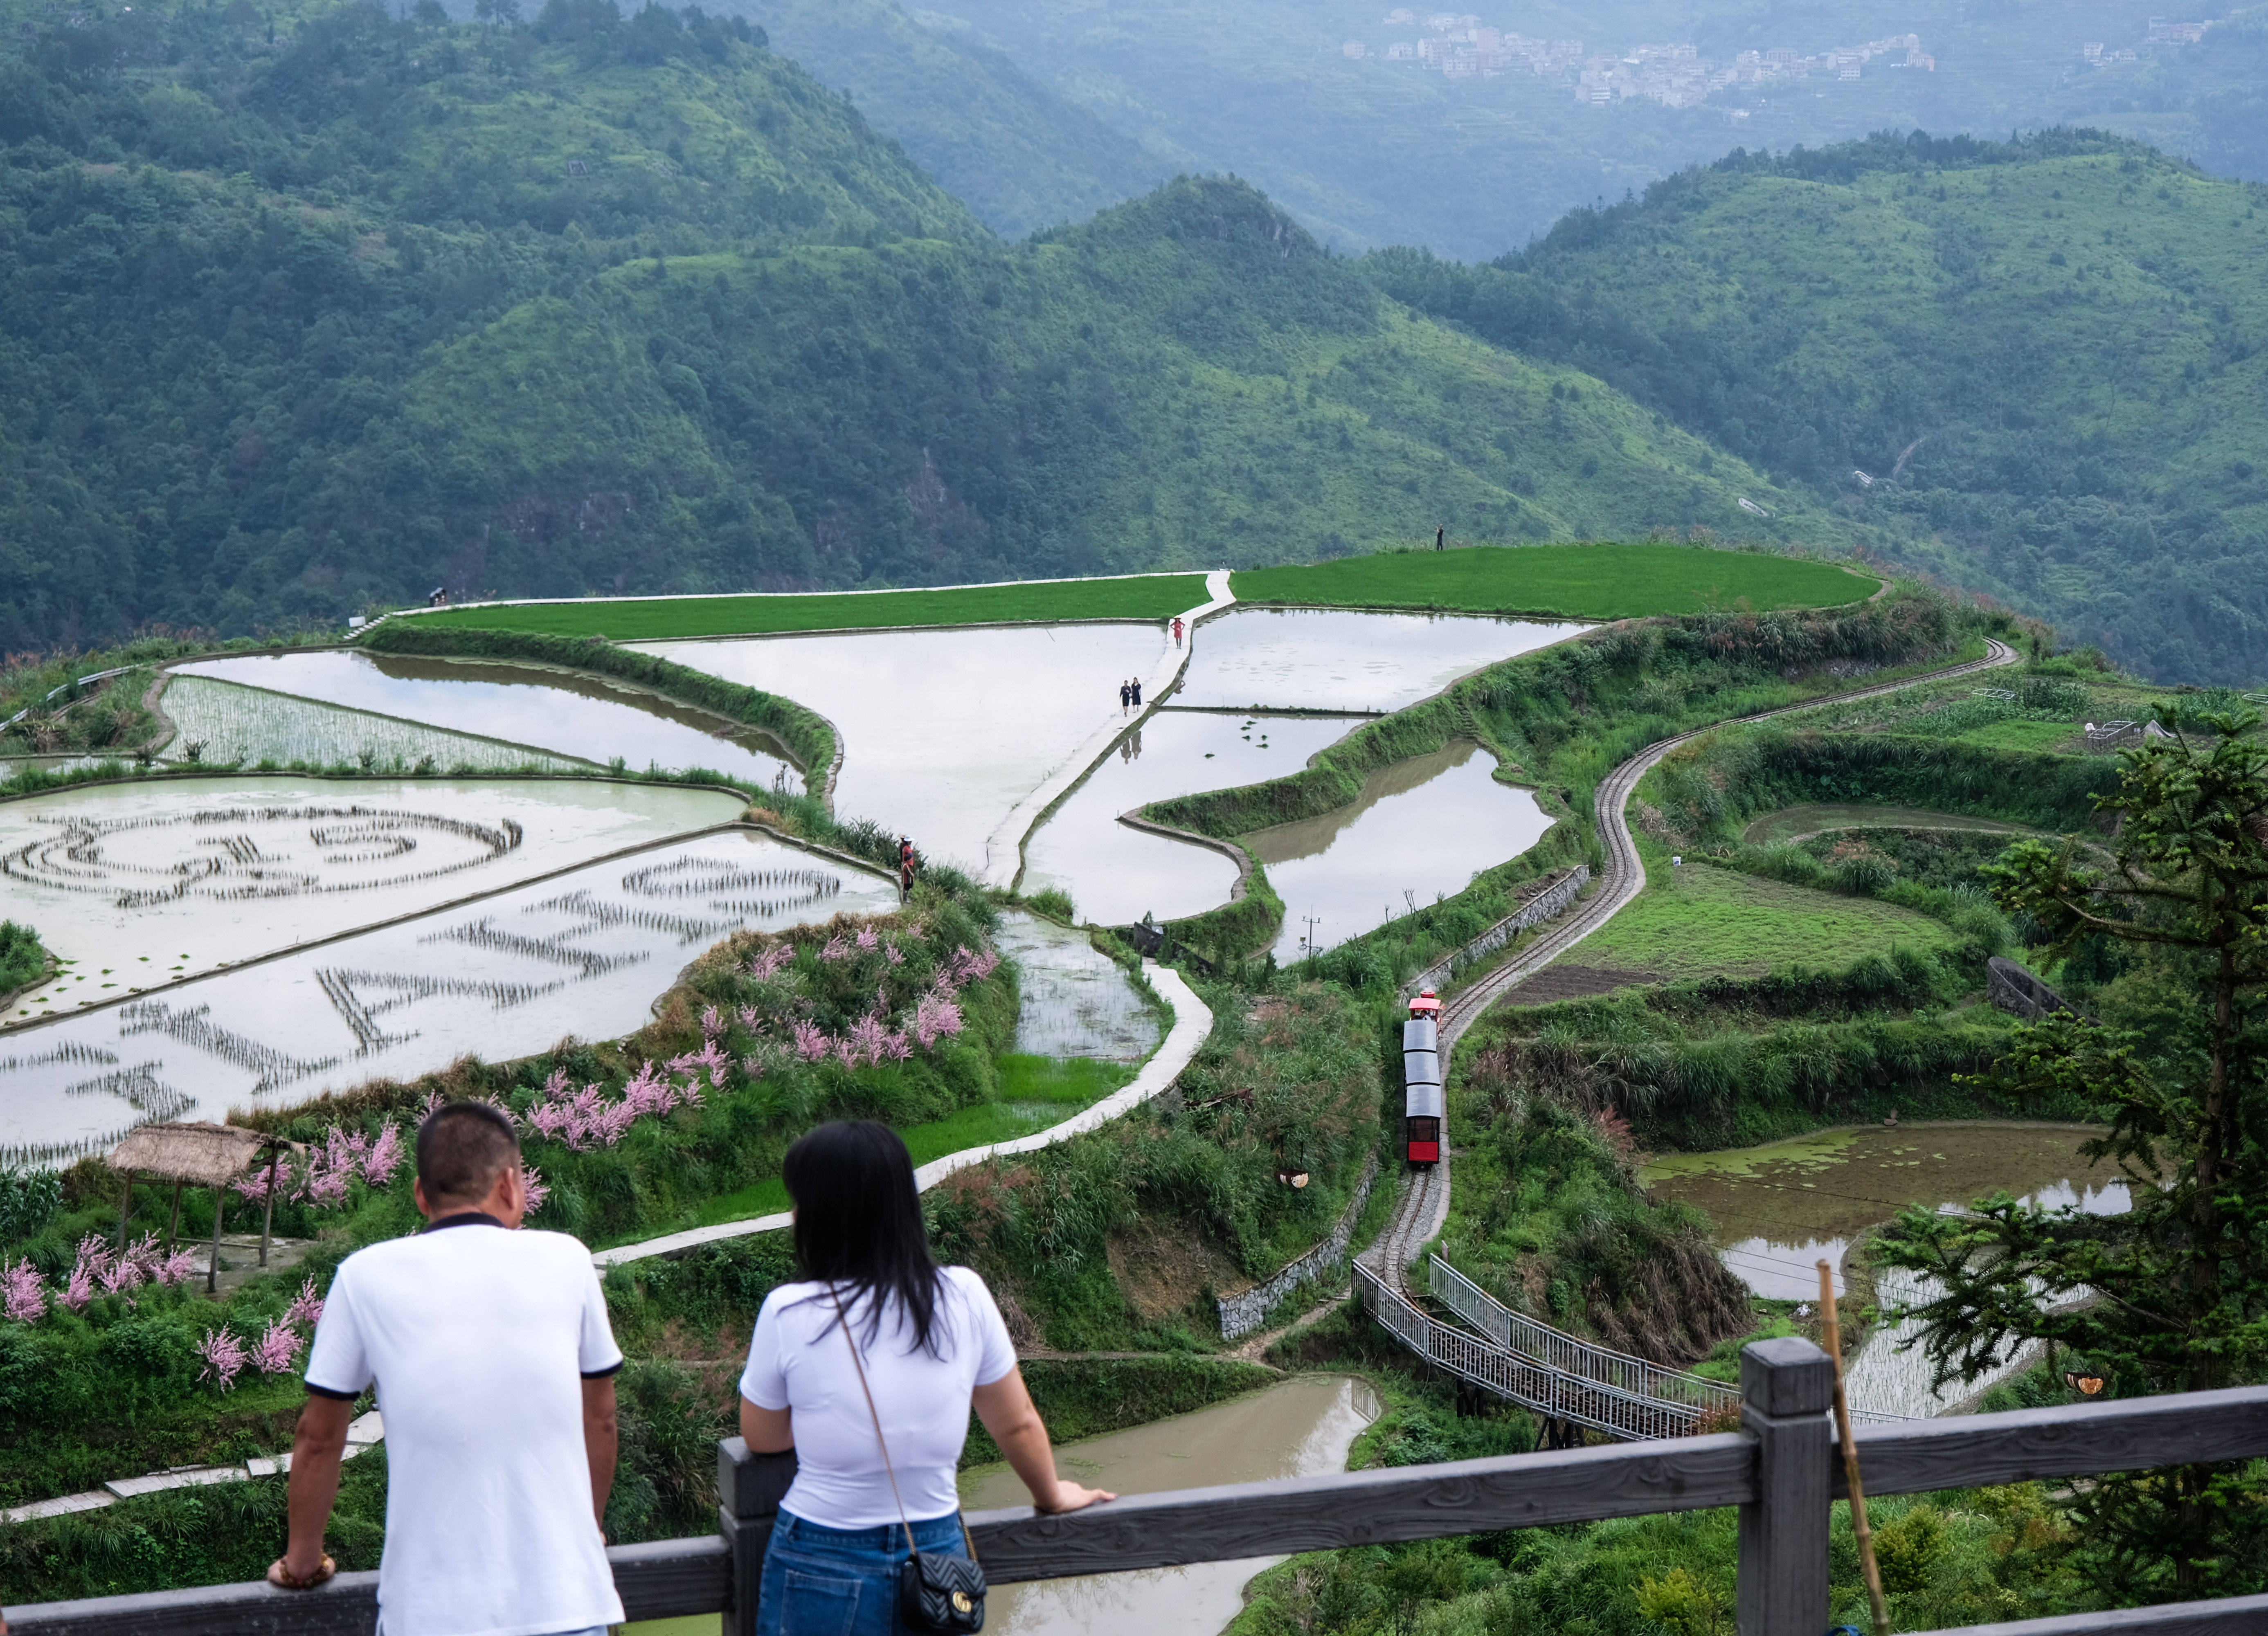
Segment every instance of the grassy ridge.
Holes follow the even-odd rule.
[[[1909,910],[1868,899],[1844,898],[1786,883],[1745,876],[1690,860],[1674,874],[1664,867],[1650,870],[1647,886],[1633,902],[1582,943],[1568,958],[1579,964],[1674,978],[1732,974],[1756,975],[1789,965],[1835,969],[1896,942],[1929,951],[1954,949],[1961,940],[1948,927]]]
[[[1660,543],[1640,543],[1399,551],[1316,564],[1242,570],[1232,576],[1237,598],[1247,602],[1411,607],[1477,613],[1543,613],[1600,620],[1739,609],[1764,612],[1845,605],[1872,595],[1881,582],[1829,564],[1756,553],[1733,553]]]
[[[856,594],[756,595],[591,600],[456,609],[414,615],[416,626],[533,632],[573,636],[601,635],[616,642],[868,628],[1088,620],[1166,620],[1207,601],[1204,574],[1133,576]],[[397,620],[387,629],[410,622]]]

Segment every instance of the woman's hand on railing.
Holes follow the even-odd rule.
[[[1036,1509],[1046,1515],[1060,1515],[1082,1509],[1097,1503],[1113,1500],[1118,1496],[1113,1492],[1086,1487],[1057,1478],[1053,1503],[1035,1506]]]

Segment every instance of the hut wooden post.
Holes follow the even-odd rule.
[[[126,1246],[128,1226],[131,1207],[131,1189],[133,1183],[134,1172],[129,1170],[122,1172],[122,1207],[119,1229],[119,1250],[122,1255]]]
[[[208,1295],[217,1293],[217,1269],[220,1250],[225,1187],[225,1184],[216,1182],[213,1185],[215,1216],[208,1273]]]
[[[270,1147],[267,1178],[267,1186],[263,1204],[263,1224],[258,1265],[262,1269],[267,1268],[271,1235],[274,1197],[283,1144],[278,1141]]]
[[[169,1221],[166,1242],[168,1251],[173,1246],[177,1235],[180,1199],[184,1184],[182,1178],[176,1177],[174,1183]]]

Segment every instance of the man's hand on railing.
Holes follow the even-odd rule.
[[[293,1564],[291,1552],[287,1551],[286,1555],[272,1563],[267,1572],[268,1583],[279,1588],[289,1590],[310,1590],[325,1583],[336,1574],[336,1563],[333,1557],[325,1552],[313,1563]]]

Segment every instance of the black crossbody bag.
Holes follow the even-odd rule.
[[[927,1636],[970,1636],[983,1629],[985,1614],[986,1581],[964,1521],[961,1524],[968,1558],[922,1553],[916,1547],[862,1361],[839,1293],[830,1280],[829,1287],[877,1438],[910,1554],[900,1571],[897,1615],[903,1625]]]

